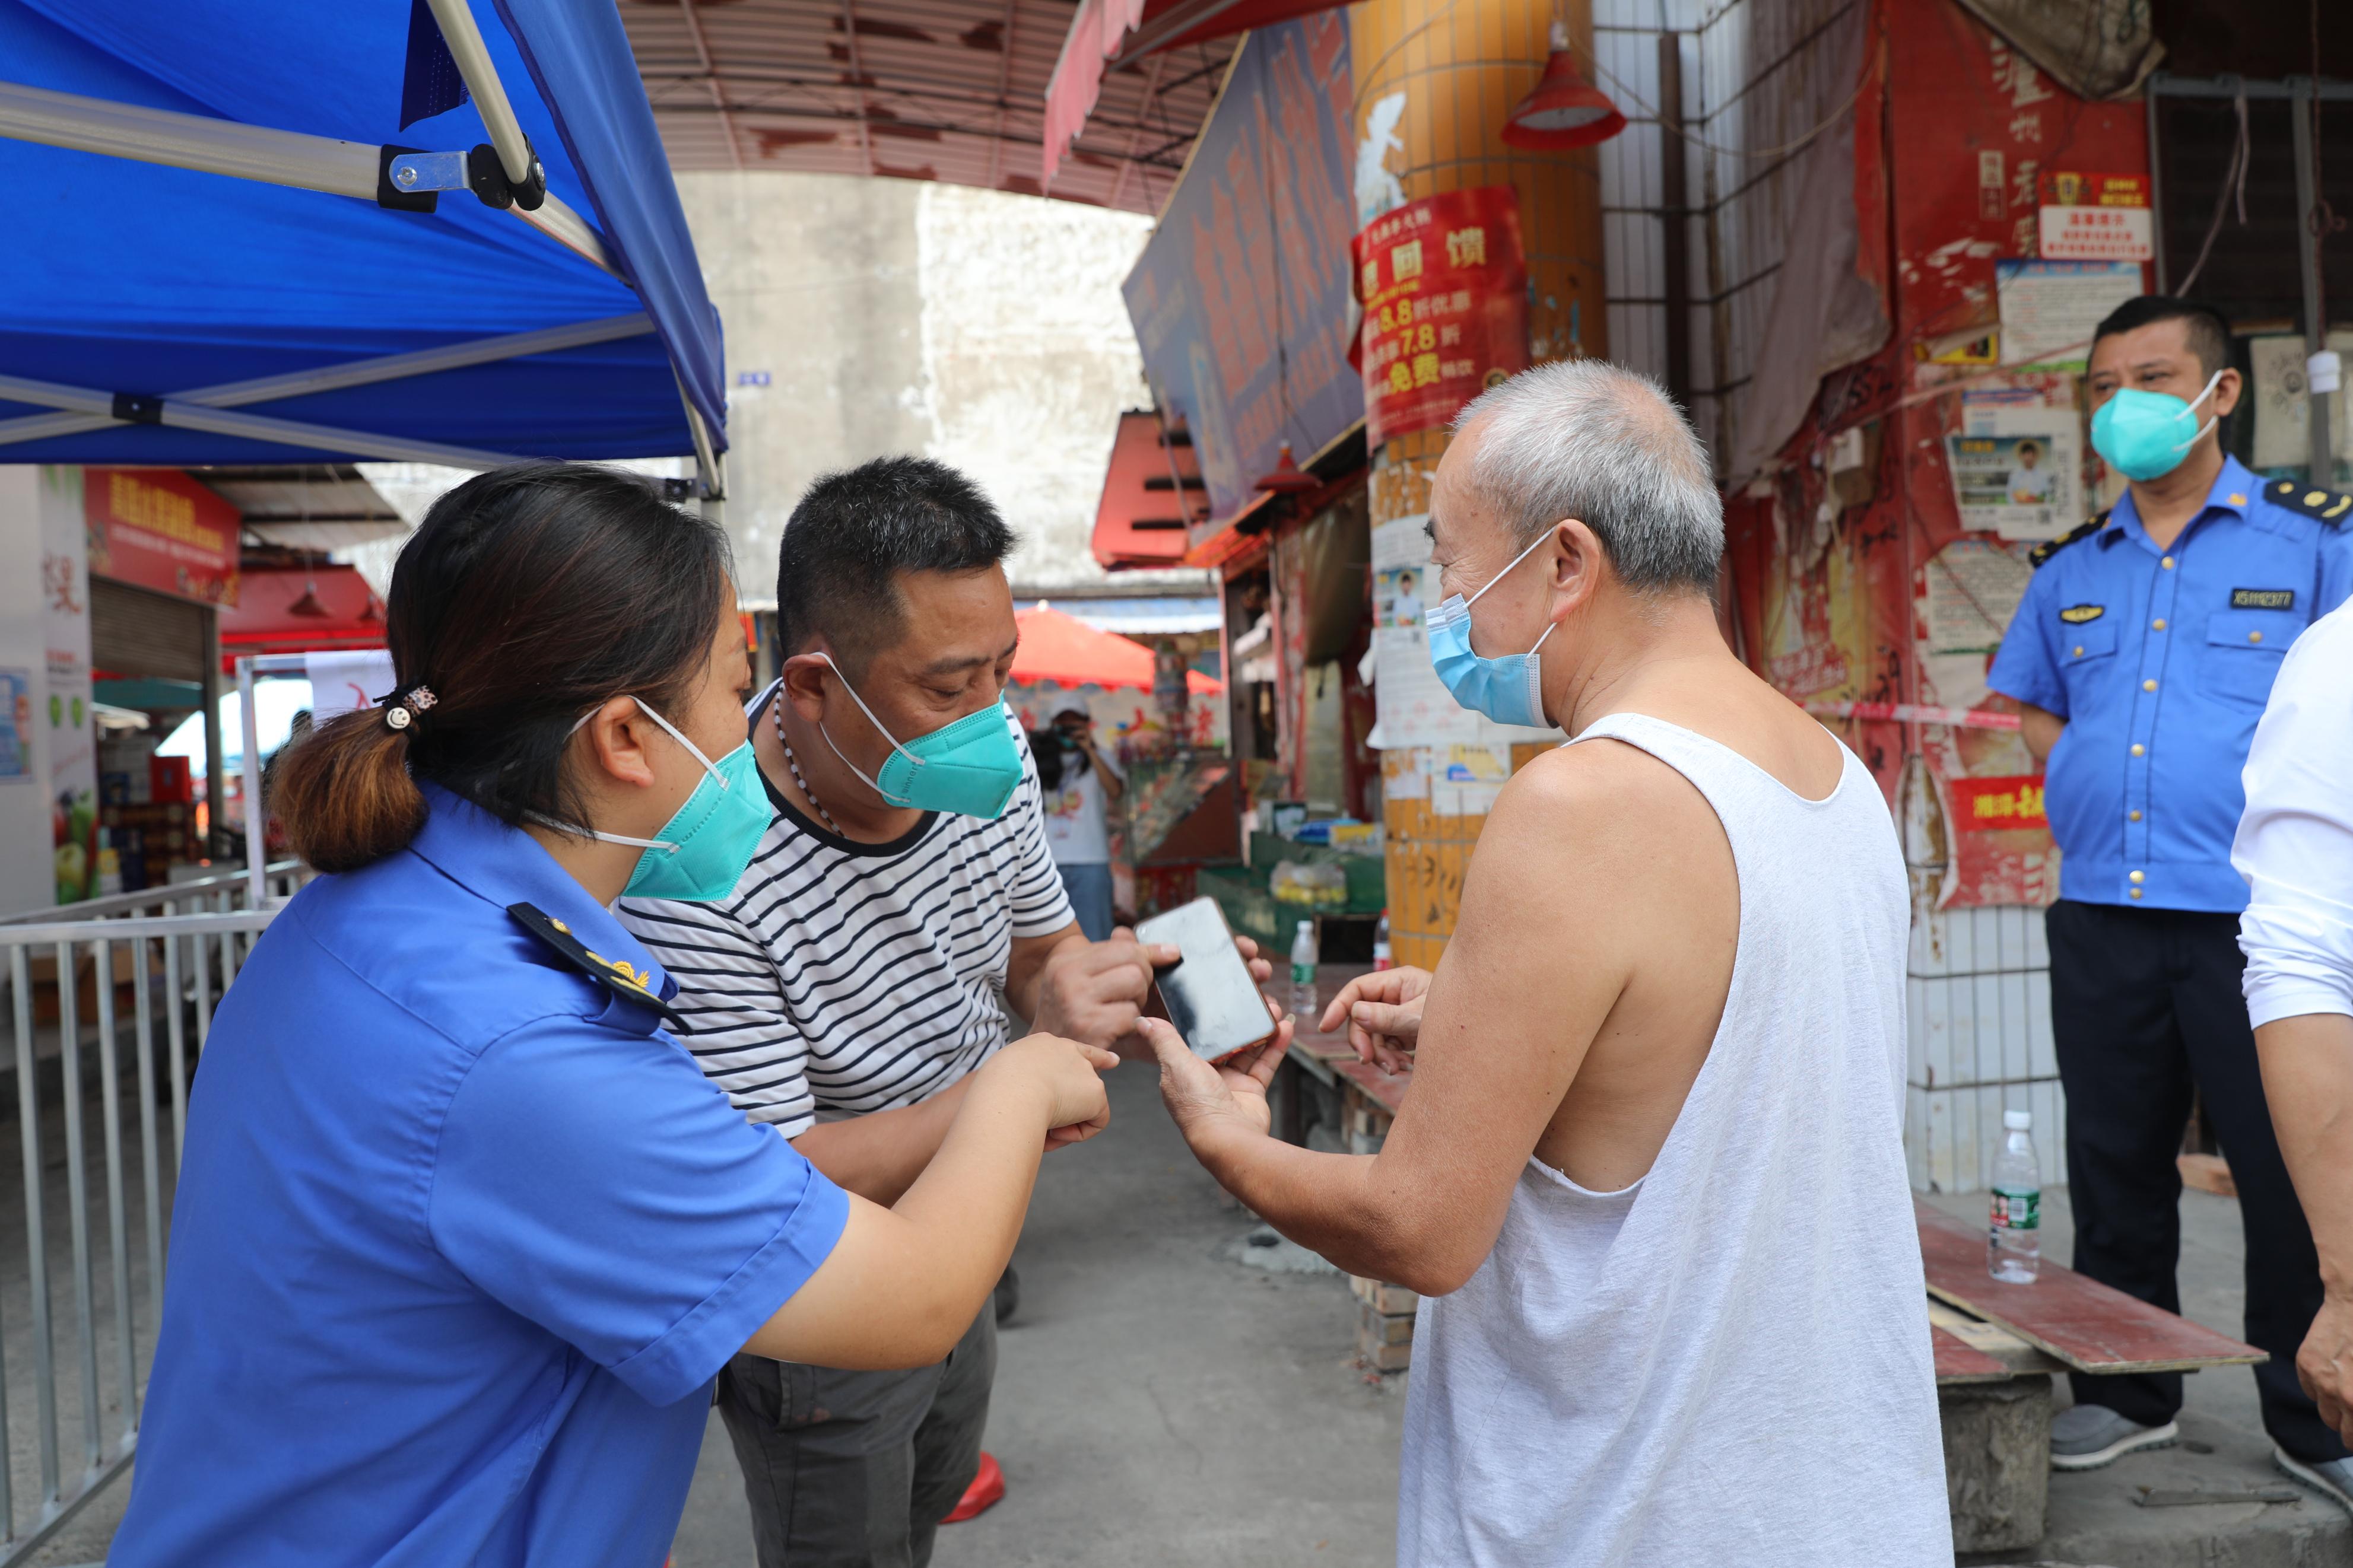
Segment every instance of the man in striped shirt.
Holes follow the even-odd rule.
[[[733,895],[707,905],[628,900],[619,913],[681,986],[674,1004],[691,1026],[682,1043],[751,1120],[771,1123],[835,1182],[884,1205],[895,1203],[936,1152],[971,1070],[1008,1041],[1009,1012],[1054,1033],[1148,1056],[1135,1028],[1155,963],[1175,960],[1122,933],[1092,944],[1080,931],[1045,841],[1040,787],[1018,723],[1000,702],[1018,637],[1003,562],[1013,538],[989,501],[956,471],[927,459],[881,459],[818,480],[796,509],[782,539],[777,598],[782,678],[750,703],[754,748],[776,815]],[[745,1478],[762,1568],[917,1568],[929,1560],[934,1531],[975,1477],[994,1364],[994,1314],[985,1310],[946,1363],[914,1373],[844,1373],[739,1355],[720,1381],[720,1403]],[[995,792],[974,786],[993,774],[1011,795],[997,816],[975,815]]]

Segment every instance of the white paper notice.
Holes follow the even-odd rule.
[[[2023,546],[1978,538],[1955,539],[1930,559],[1925,572],[1925,612],[1929,654],[1991,654],[1999,646],[2033,575]]]
[[[1423,624],[1425,612],[1438,598],[1424,513],[1381,523],[1371,531],[1372,564],[1375,575],[1375,627],[1372,639],[1376,664],[1377,731],[1381,747],[1389,749],[1468,742],[1478,737],[1478,717],[1460,707],[1431,668]]]
[[[2086,515],[2082,500],[2077,416],[2074,410],[2010,405],[1971,416],[1969,433],[1946,437],[1947,461],[1964,528],[1996,531],[2002,539],[2040,541],[2060,537]]]
[[[2050,363],[2083,364],[2097,323],[2125,301],[2143,293],[2142,267],[2135,262],[1998,259],[1997,284],[2000,328],[2000,362],[2007,365]]]

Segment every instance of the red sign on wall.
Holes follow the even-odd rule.
[[[1354,238],[1352,249],[1364,315],[1359,343],[1369,445],[1377,447],[1393,437],[1445,426],[1471,398],[1529,365],[1527,283],[1515,193],[1501,185],[1450,192],[1412,203],[1380,216]]]
[[[94,468],[85,469],[84,503],[90,574],[198,602],[235,605],[238,593],[240,513],[234,505],[185,474],[174,470]]]

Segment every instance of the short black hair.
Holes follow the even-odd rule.
[[[988,498],[965,476],[944,463],[916,457],[891,457],[823,476],[806,492],[788,521],[780,543],[776,596],[779,644],[789,658],[823,637],[854,679],[875,655],[904,633],[904,607],[896,581],[908,571],[970,572],[1002,563],[1016,538]]]
[[[2181,321],[2187,323],[2187,345],[2198,355],[2203,374],[2210,379],[2229,365],[2232,330],[2226,318],[2212,307],[2198,301],[2165,295],[2144,295],[2128,300],[2100,322],[2094,332],[2094,347],[2100,340],[2166,321]]]

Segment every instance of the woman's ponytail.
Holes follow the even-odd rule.
[[[424,825],[427,805],[408,769],[409,730],[388,727],[384,708],[368,708],[336,715],[295,742],[278,761],[270,808],[285,829],[293,848],[310,865],[323,872],[352,871],[406,848]]]

